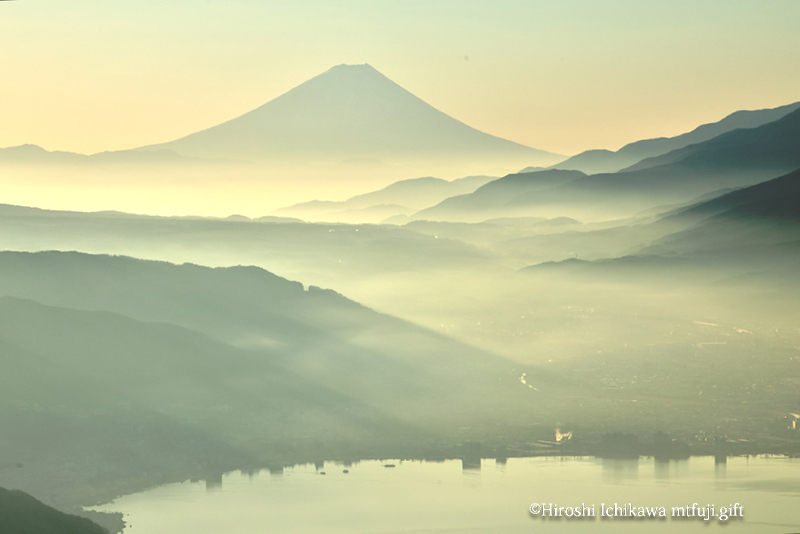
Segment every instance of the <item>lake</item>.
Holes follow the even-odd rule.
[[[437,462],[405,461],[365,461],[349,465],[330,462],[320,466],[304,465],[284,469],[282,473],[228,473],[217,482],[186,482],[155,488],[143,493],[121,497],[94,510],[122,512],[129,524],[124,534],[227,533],[245,534],[316,533],[456,533],[609,532],[740,532],[779,533],[800,532],[800,459],[773,457],[732,457],[721,463],[712,457],[694,457],[686,461],[622,460],[582,458],[511,458],[505,463],[483,459],[480,469],[463,469],[460,460]],[[718,516],[721,508],[742,505],[744,518],[673,518],[673,507],[691,508],[695,502],[699,508],[713,506]],[[594,507],[595,518],[561,517],[536,517],[529,512],[532,504],[553,504],[557,508]],[[637,513],[638,507],[665,508],[667,518],[600,517],[602,511],[616,504],[627,513],[631,504]]]

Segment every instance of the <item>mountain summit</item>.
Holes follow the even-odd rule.
[[[512,167],[516,164],[543,165],[556,163],[564,158],[480,132],[439,111],[404,89],[369,65],[338,65],[254,110],[222,124],[168,143],[147,147],[143,150],[169,149],[185,156],[196,156],[276,163],[338,163],[352,161],[377,161],[390,164],[427,161],[438,162],[483,161]]]

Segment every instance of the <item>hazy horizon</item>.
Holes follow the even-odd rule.
[[[557,5],[508,1],[490,6],[479,2],[378,5],[355,0],[335,7],[320,2],[138,3],[135,7],[92,0],[68,3],[49,1],[0,3],[0,45],[16,52],[0,58],[5,78],[0,90],[0,147],[33,143],[49,149],[91,154],[165,142],[213,126],[249,111],[335,65],[368,63],[431,105],[477,129],[525,145],[569,156],[593,148],[615,149],[639,139],[678,134],[737,110],[769,108],[799,100],[800,73],[786,66],[797,62],[800,40],[792,22],[800,16],[797,2],[683,2],[666,5],[632,2],[597,5],[584,1],[561,2]]]
[[[106,152],[89,156],[66,152],[50,152],[32,145],[0,149],[0,163],[6,171],[4,204],[73,211],[120,211],[135,214],[174,216],[216,216],[243,215],[255,218],[270,215],[282,208],[312,201],[342,201],[354,197],[424,177],[458,181],[465,177],[495,178],[554,166],[594,174],[595,166],[617,170],[644,160],[663,163],[682,158],[685,147],[710,140],[734,129],[751,129],[771,123],[795,110],[800,103],[788,104],[767,110],[735,110],[718,122],[703,125],[676,137],[636,141],[617,153],[594,150],[571,159],[521,145],[476,130],[434,108],[369,65],[337,65],[252,111],[208,129],[163,144],[141,147],[132,151]],[[392,216],[428,217],[433,204],[455,194],[455,190],[432,203],[432,197],[417,197],[417,210],[397,204],[392,194],[384,194],[382,205],[361,205],[362,211],[328,215],[304,211],[300,219],[351,222],[409,222]],[[596,214],[571,214],[587,222],[610,215],[602,204]],[[556,217],[570,214],[562,206],[551,209],[540,206],[540,215]],[[700,183],[679,193],[685,202],[691,198],[685,194],[692,188],[697,195],[714,190]],[[788,162],[765,171],[764,178],[795,168]],[[511,210],[523,216],[530,208]],[[754,183],[728,180],[727,185]],[[511,214],[500,209],[499,217]]]

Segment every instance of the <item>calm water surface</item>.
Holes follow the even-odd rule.
[[[328,462],[321,468],[309,465],[286,468],[281,475],[264,471],[251,475],[235,472],[224,475],[221,485],[189,482],[165,486],[125,497],[94,509],[123,512],[129,525],[125,534],[312,533],[515,533],[628,532],[781,533],[800,532],[800,459],[757,457],[735,457],[720,465],[712,456],[658,463],[651,459],[631,460],[604,460],[592,458],[535,458],[509,459],[506,464],[484,459],[480,469],[462,469],[461,462],[367,461],[347,466]],[[665,508],[669,517],[673,507],[714,504],[716,509],[738,503],[744,507],[744,519],[712,520],[600,518],[601,503]],[[533,502],[565,506],[595,505],[596,519],[540,519],[528,511]]]

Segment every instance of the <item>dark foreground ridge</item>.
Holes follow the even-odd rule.
[[[108,530],[94,523],[88,519],[72,515],[66,514],[44,504],[28,494],[21,491],[0,488],[0,534],[108,534]]]

